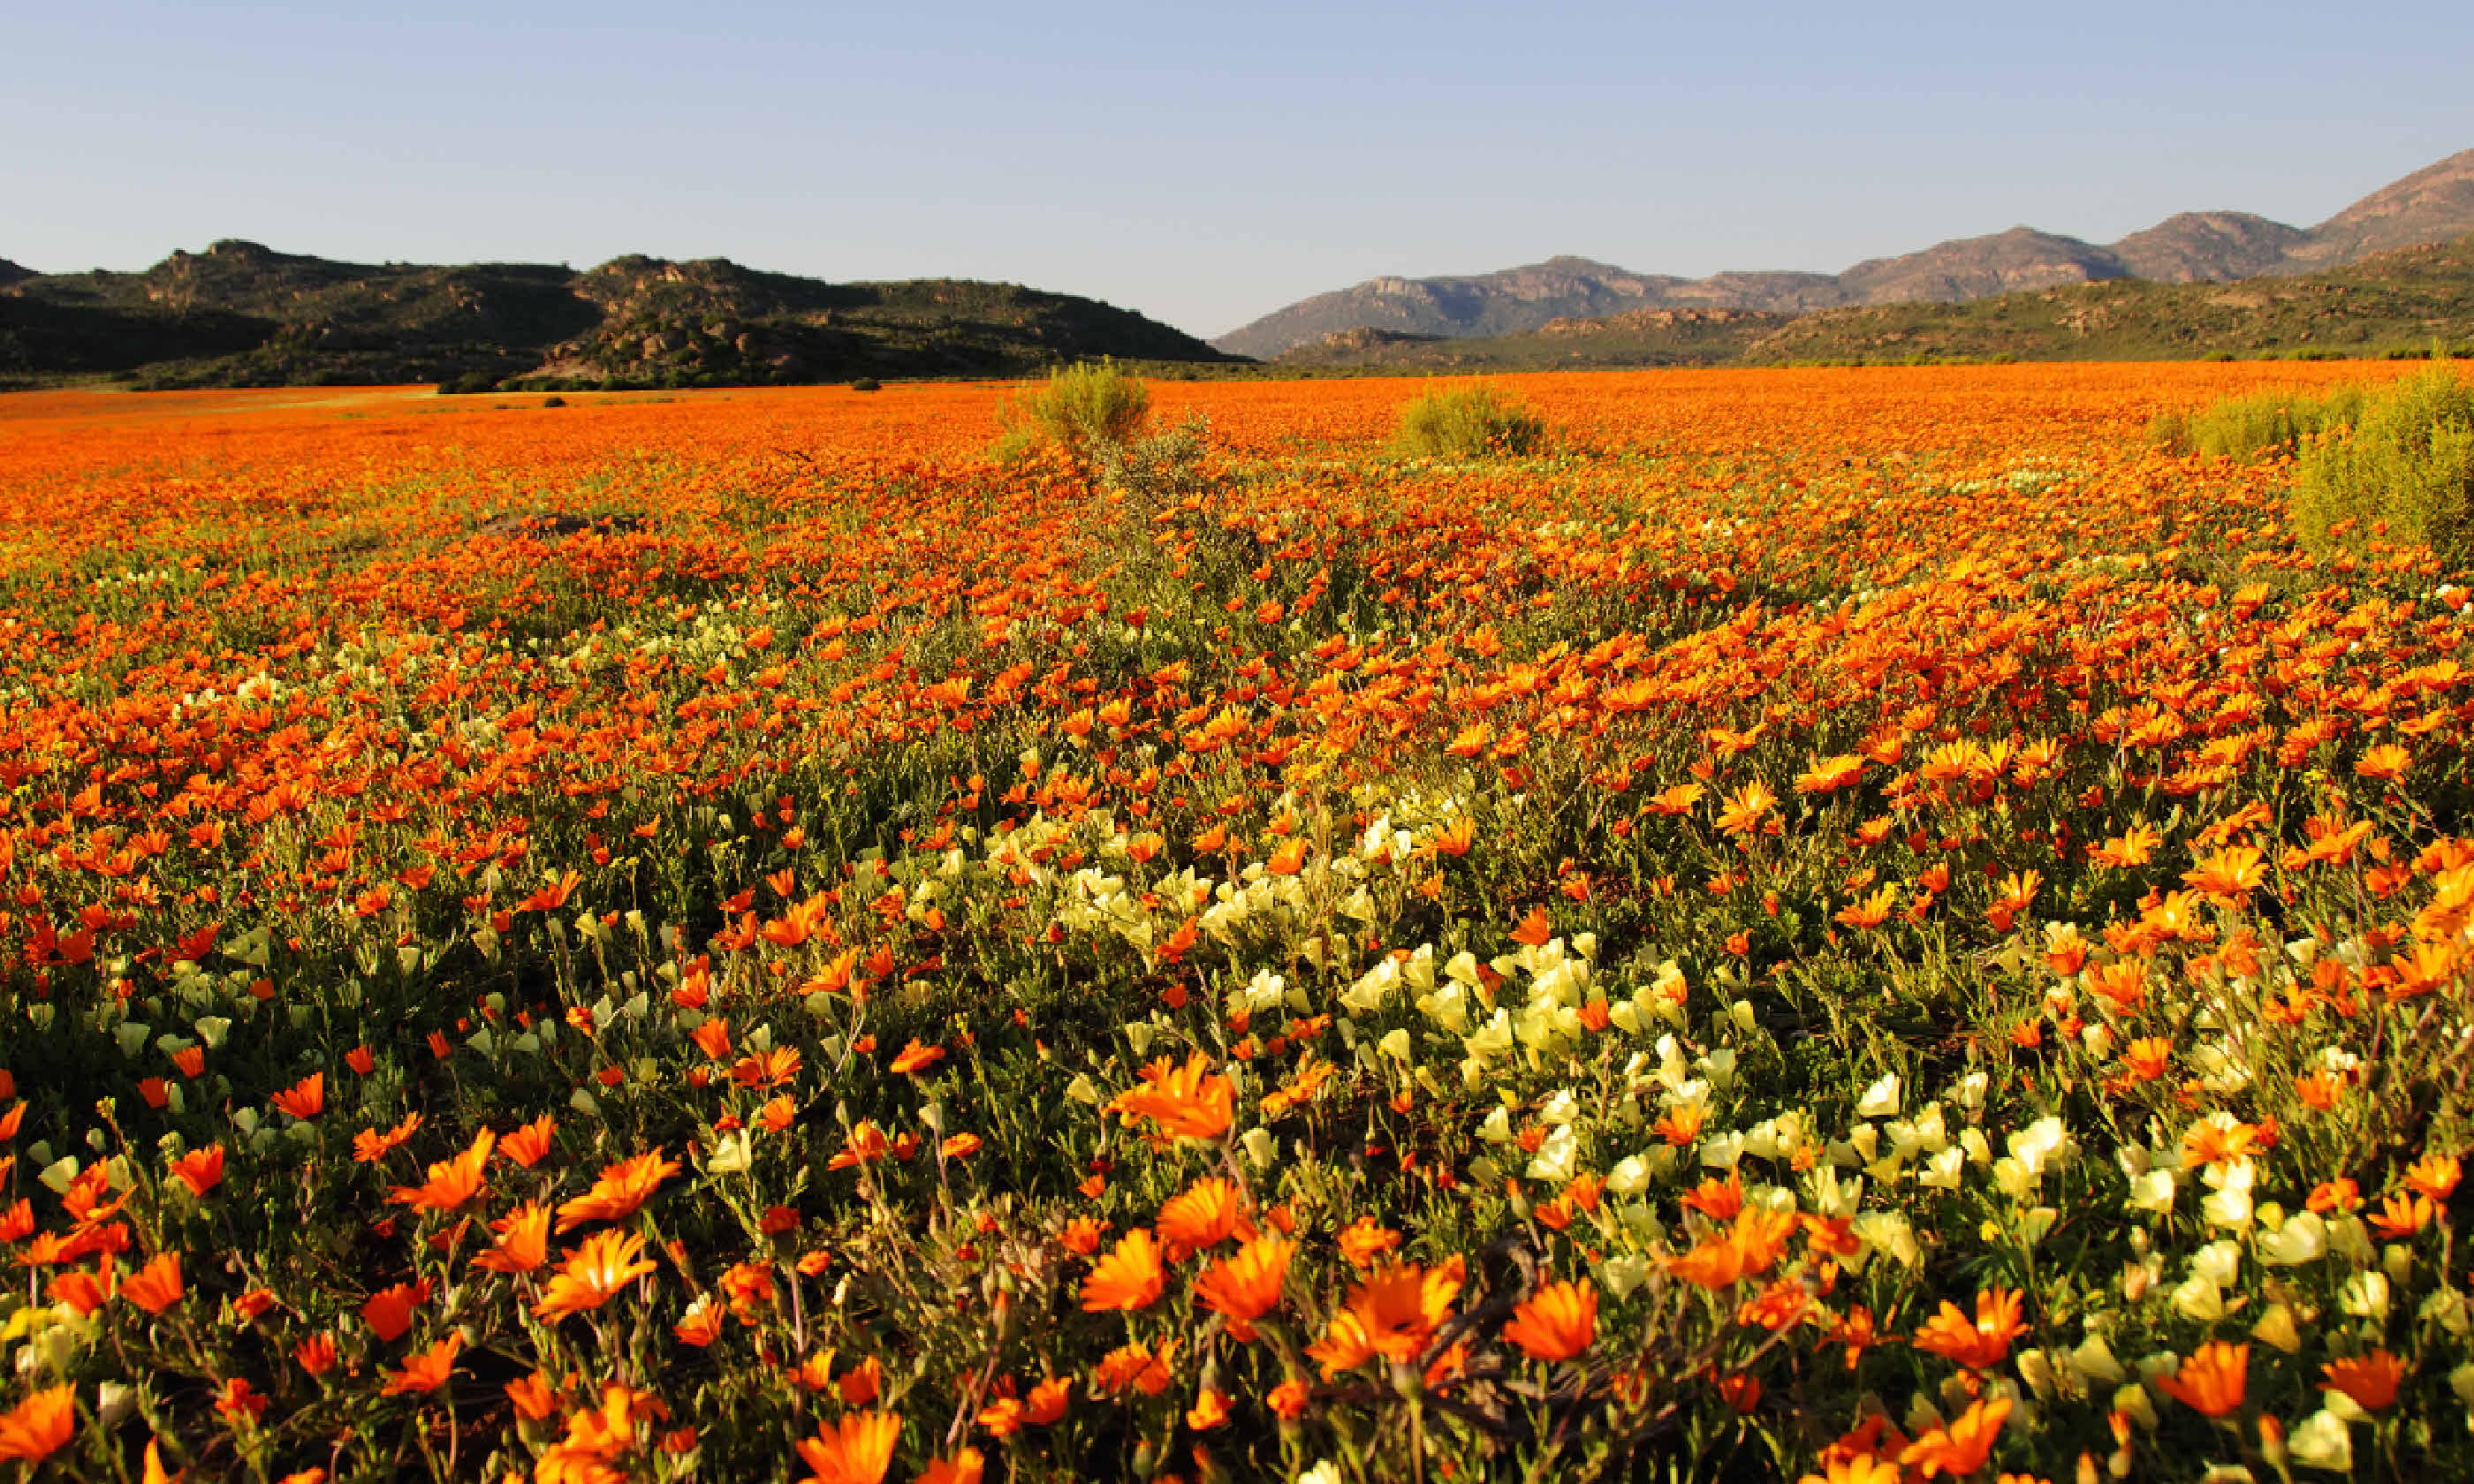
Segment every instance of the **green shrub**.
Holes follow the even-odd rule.
[[[2359,384],[2344,384],[2316,395],[2297,390],[2273,390],[2222,399],[2195,413],[2164,413],[2151,419],[2147,432],[2150,443],[2177,454],[2196,453],[2248,461],[2298,454],[2307,440],[2353,425],[2363,407],[2368,391]]]
[[[1209,462],[1209,422],[1197,413],[1174,428],[1139,439],[1097,443],[1092,466],[1100,483],[1128,496],[1142,510],[1153,510],[1208,494],[1217,482]]]
[[[882,390],[882,381],[874,376],[860,376],[850,383],[850,390],[860,393],[874,393]]]
[[[2434,367],[2366,400],[2349,435],[2327,439],[2305,451],[2290,509],[2295,531],[2307,546],[2325,552],[2356,529],[2382,530],[2390,541],[2427,545],[2445,558],[2462,559],[2474,552],[2469,506],[2474,504],[2474,389],[2444,367]]]
[[[1391,446],[1401,455],[1468,460],[1496,455],[1527,455],[1542,445],[1547,429],[1542,418],[1484,381],[1430,390],[1404,407]]]
[[[1104,448],[1122,445],[1142,431],[1150,412],[1150,392],[1145,383],[1105,358],[1052,370],[1044,386],[1015,397],[1001,410],[997,456],[1007,461],[1018,459],[1046,444],[1059,449],[1078,468],[1090,469]]]

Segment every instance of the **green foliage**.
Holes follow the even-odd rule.
[[[1429,391],[1405,406],[1391,446],[1395,452],[1408,456],[1464,459],[1534,453],[1542,444],[1547,431],[1545,420],[1532,410],[1483,381]]]
[[[2222,399],[2195,413],[2160,413],[2147,426],[2150,443],[2175,453],[2195,453],[2249,461],[2298,454],[2308,440],[2354,425],[2369,394],[2365,386],[2348,383],[2316,395],[2294,389],[2274,390]]]
[[[1147,384],[1118,367],[1110,357],[1052,370],[1044,385],[1013,398],[999,412],[1000,435],[995,453],[1008,463],[1045,447],[1055,447],[1079,468],[1092,469],[1106,451],[1122,446],[1141,432],[1148,419],[1151,399]]]
[[[1126,495],[1141,508],[1153,509],[1201,497],[1212,489],[1217,479],[1209,465],[1209,420],[1198,413],[1166,431],[1124,442],[1104,441],[1095,445],[1093,465],[1102,484]]]
[[[2445,367],[2435,367],[2388,389],[2363,405],[2349,436],[2329,439],[2305,451],[2291,512],[2297,534],[2307,546],[2325,551],[2360,527],[2382,533],[2390,540],[2427,545],[2445,557],[2462,559],[2469,552],[2469,502],[2474,502],[2474,389]]]
[[[855,392],[863,393],[874,393],[882,390],[883,382],[875,376],[862,376],[852,381],[850,389]]]

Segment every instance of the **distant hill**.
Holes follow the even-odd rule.
[[[1916,252],[1856,264],[1841,273],[1730,272],[1699,279],[1635,272],[1584,258],[1564,257],[1491,274],[1431,278],[1383,277],[1298,301],[1213,341],[1223,350],[1267,359],[1355,327],[1439,337],[1493,337],[1532,332],[1558,318],[1606,318],[1637,309],[1727,308],[1791,314],[1830,308],[1916,302],[1960,302],[2026,290],[2132,278],[2174,283],[2229,281],[2268,274],[2307,274],[2343,266],[2380,252],[2452,239],[2474,229],[2474,149],[2405,177],[2307,230],[2231,210],[2182,213],[2106,247],[2028,227],[1942,243]]]
[[[1631,310],[1609,318],[1559,318],[1531,332],[1496,337],[1444,337],[1363,328],[1336,332],[1283,353],[1274,364],[1285,368],[1418,370],[1466,373],[1491,371],[1723,365],[1738,360],[1749,346],[1793,323],[1794,316],[1764,311],[1686,308]]]
[[[1104,302],[1009,285],[955,280],[836,283],[762,272],[718,259],[680,263],[628,255],[581,273],[556,264],[365,265],[277,252],[256,244],[227,239],[199,254],[179,251],[143,273],[34,274],[0,266],[0,376],[23,382],[68,374],[117,372],[140,387],[527,380],[540,384],[708,385],[783,383],[881,376],[1019,374],[1065,360],[1103,355],[1161,361],[1224,362],[1232,358],[1179,331]]]
[[[1918,303],[1848,307],[1800,317],[1744,345],[1738,358],[1747,363],[1968,359],[2071,360],[2331,355],[2365,356],[2423,350],[2436,344],[2462,352],[2474,348],[2474,234],[2448,243],[2397,250],[2316,275],[2267,274],[2229,283],[2167,283],[2128,278],[2001,296],[1959,303]]]
[[[1302,371],[1407,370],[1479,371],[1587,367],[1987,360],[2191,359],[2211,356],[2376,355],[2425,350],[2435,343],[2456,350],[2474,348],[2474,233],[2451,242],[2376,254],[2346,267],[2310,275],[2265,274],[2229,283],[2116,277],[2026,290],[1963,301],[1850,305],[1800,315],[1717,309],[1638,310],[1594,320],[1559,320],[1527,333],[1492,337],[1445,337],[1370,329],[1339,331],[1280,355],[1274,365]]]

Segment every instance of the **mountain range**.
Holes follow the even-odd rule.
[[[1233,359],[1180,330],[1095,300],[1007,284],[946,279],[837,283],[749,269],[722,258],[681,262],[627,255],[583,271],[545,264],[368,265],[279,252],[248,241],[220,240],[202,253],[178,251],[142,273],[39,274],[0,259],[0,383],[28,384],[103,372],[141,387],[441,381],[473,391],[510,382],[546,387],[739,385],[856,379],[861,376],[1021,375],[1062,362],[1105,355],[1131,360],[1219,363]]]
[[[1854,306],[1962,302],[2023,291],[2121,279],[2188,284],[2323,272],[2394,250],[2447,240],[2474,230],[2474,150],[2467,149],[2399,180],[2308,229],[2236,211],[2185,212],[2105,246],[2028,227],[1947,242],[1905,255],[1863,261],[1840,273],[1727,272],[1703,278],[1638,273],[1573,255],[1482,275],[1418,278],[1384,276],[1291,304],[1211,342],[1225,352],[1270,360],[1338,333],[1365,330],[1441,338],[1507,336],[1538,332],[1553,321],[1600,320],[1642,310],[1729,310],[1785,316]]]

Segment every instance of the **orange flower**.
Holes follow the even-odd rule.
[[[544,1299],[534,1308],[535,1317],[552,1321],[599,1307],[637,1278],[656,1272],[656,1264],[638,1257],[644,1244],[643,1236],[612,1229],[594,1233],[579,1248],[568,1253],[563,1268],[549,1280]]]
[[[190,1152],[173,1162],[171,1172],[195,1197],[202,1198],[224,1179],[225,1148],[218,1142],[204,1149]]]
[[[1851,1305],[1846,1315],[1832,1325],[1829,1337],[1830,1343],[1844,1345],[1846,1367],[1851,1372],[1856,1370],[1865,1350],[1880,1345],[1897,1343],[1897,1336],[1880,1334],[1873,1312],[1865,1304]]]
[[[1225,1077],[1210,1072],[1208,1059],[1196,1051],[1181,1068],[1174,1066],[1167,1057],[1158,1058],[1141,1071],[1142,1084],[1120,1094],[1108,1106],[1130,1123],[1139,1118],[1151,1118],[1169,1136],[1211,1141],[1225,1134],[1232,1121],[1234,1089]]]
[[[902,1429],[899,1416],[885,1411],[846,1415],[836,1427],[820,1427],[815,1439],[797,1441],[796,1451],[813,1472],[803,1484],[882,1484]]]
[[[310,1074],[289,1089],[274,1094],[270,1100],[277,1109],[296,1118],[304,1120],[315,1117],[323,1112],[325,1088],[323,1071]]]
[[[1201,1306],[1224,1316],[1228,1333],[1241,1343],[1253,1341],[1255,1332],[1252,1322],[1280,1304],[1285,1277],[1297,1245],[1278,1236],[1266,1234],[1251,1239],[1195,1280],[1193,1290]]]
[[[31,1464],[38,1462],[67,1444],[75,1428],[75,1410],[72,1386],[64,1383],[35,1393],[5,1414],[0,1414],[0,1458]]]
[[[1343,1256],[1352,1266],[1362,1270],[1371,1265],[1376,1258],[1398,1248],[1401,1240],[1400,1233],[1381,1226],[1370,1217],[1361,1216],[1341,1232],[1336,1241]]]
[[[2392,744],[2382,744],[2366,750],[2355,765],[2354,771],[2358,776],[2378,780],[2391,780],[2402,777],[2411,767],[2412,755],[2405,748]]]
[[[940,1158],[948,1160],[958,1160],[966,1159],[982,1147],[983,1141],[980,1136],[966,1132],[954,1135],[944,1139],[937,1148]]]
[[[449,1161],[430,1164],[426,1182],[419,1186],[394,1186],[387,1198],[389,1204],[405,1205],[419,1211],[445,1212],[455,1210],[479,1194],[484,1188],[483,1173],[496,1140],[496,1135],[485,1127],[476,1136],[472,1145]]]
[[[409,1114],[392,1130],[383,1132],[374,1129],[364,1130],[355,1134],[353,1143],[355,1162],[377,1163],[390,1152],[404,1143],[422,1124],[422,1114],[416,1112]]]
[[[114,1279],[110,1256],[106,1254],[99,1273],[89,1274],[81,1270],[72,1270],[54,1277],[45,1286],[45,1293],[54,1303],[66,1304],[82,1316],[93,1313],[107,1303],[111,1295]]]
[[[2368,1222],[2386,1239],[2402,1240],[2419,1233],[2437,1217],[2437,1209],[2429,1197],[2395,1192],[2386,1196],[2381,1210],[2368,1215]]]
[[[418,1285],[399,1283],[374,1293],[360,1310],[363,1319],[381,1341],[391,1343],[407,1329],[418,1307],[427,1300],[428,1288],[425,1281]]]
[[[1165,1285],[1160,1255],[1149,1229],[1136,1228],[1120,1240],[1108,1256],[1096,1264],[1081,1285],[1080,1304],[1085,1312],[1115,1310],[1132,1311],[1146,1308],[1159,1298]]]
[[[882,1389],[883,1368],[877,1357],[870,1356],[847,1372],[835,1382],[836,1395],[843,1404],[855,1406],[867,1404],[876,1399]]]
[[[1717,819],[1719,829],[1733,835],[1741,835],[1757,828],[1762,818],[1774,808],[1778,801],[1776,794],[1759,780],[1756,779],[1746,783],[1725,802]]]
[[[182,1300],[185,1292],[179,1255],[168,1251],[159,1254],[143,1267],[119,1281],[119,1293],[150,1314],[159,1314]]]
[[[1066,1412],[1072,1379],[1048,1378],[1033,1387],[1026,1400],[1025,1421],[1034,1425],[1049,1425],[1060,1420]]]
[[[525,1376],[504,1383],[503,1388],[519,1419],[530,1422],[545,1421],[558,1410],[561,1400],[560,1394],[544,1372],[535,1371]]]
[[[932,1461],[919,1476],[918,1484],[981,1484],[984,1470],[984,1456],[978,1448],[965,1447],[949,1458],[940,1457]]]
[[[2360,1356],[2342,1358],[2323,1365],[2322,1390],[2341,1392],[2367,1411],[2377,1411],[2393,1404],[2407,1369],[2401,1359],[2384,1348]]]
[[[1302,1417],[1311,1400],[1311,1391],[1301,1379],[1292,1376],[1273,1388],[1267,1400],[1274,1413],[1284,1421],[1293,1422]]]
[[[1684,1255],[1663,1259],[1668,1271],[1696,1284],[1713,1289],[1727,1289],[1744,1278],[1765,1272],[1775,1262],[1798,1225],[1796,1213],[1748,1206],[1739,1212],[1731,1231],[1710,1238]]]
[[[225,1381],[213,1404],[216,1413],[236,1426],[255,1424],[269,1404],[270,1398],[256,1392],[246,1378],[235,1376]]]
[[[1896,1461],[1868,1453],[1845,1457],[1832,1457],[1826,1460],[1826,1473],[1803,1475],[1798,1484],[1899,1484],[1903,1476]]]
[[[1185,1420],[1187,1425],[1197,1431],[1207,1431],[1224,1425],[1230,1420],[1226,1396],[1216,1390],[1206,1389],[1200,1396],[1195,1406],[1186,1413]]]
[[[553,1116],[545,1113],[531,1122],[520,1127],[500,1140],[498,1150],[500,1156],[514,1161],[520,1168],[531,1169],[547,1155],[556,1126]]]
[[[461,1335],[451,1332],[423,1352],[408,1359],[400,1371],[386,1373],[380,1395],[427,1394],[445,1385],[452,1372],[454,1359],[462,1345]]]
[[[1592,1283],[1562,1281],[1549,1285],[1516,1307],[1513,1320],[1502,1328],[1503,1338],[1516,1345],[1532,1359],[1558,1362],[1571,1360],[1588,1352],[1594,1340],[1598,1297]]]
[[[2458,1157],[2427,1154],[2405,1171],[2402,1180],[2412,1189],[2435,1203],[2446,1203],[2462,1179],[2462,1165]]]
[[[890,1064],[892,1073],[903,1075],[916,1074],[928,1070],[947,1055],[943,1047],[927,1045],[914,1037]]]
[[[1946,1426],[1925,1433],[1901,1451],[1899,1462],[1919,1469],[1928,1480],[1946,1472],[1955,1477],[1971,1474],[1983,1467],[2014,1404],[2007,1397],[1988,1402],[1980,1400],[1972,1403],[1961,1417]]]
[[[1250,1226],[1246,1220],[1237,1187],[1225,1177],[1210,1177],[1198,1182],[1162,1207],[1156,1225],[1166,1259],[1174,1262],[1234,1235],[1250,1234]]]
[[[2223,1416],[2241,1407],[2246,1388],[2247,1345],[2235,1346],[2219,1341],[2200,1346],[2171,1376],[2158,1376],[2154,1379],[2158,1388],[2212,1419]]]
[[[591,1221],[619,1221],[635,1213],[666,1179],[680,1173],[681,1166],[655,1150],[605,1167],[590,1192],[563,1203],[558,1209],[557,1232],[561,1233]]]
[[[782,1046],[748,1054],[732,1066],[732,1079],[740,1086],[752,1089],[769,1089],[787,1086],[794,1081],[802,1064],[801,1052],[794,1046]]]
[[[2027,1328],[2021,1318],[2022,1293],[1996,1287],[1978,1293],[1974,1321],[1950,1301],[1942,1301],[1938,1312],[1916,1332],[1911,1342],[1916,1349],[1941,1355],[1973,1370],[1983,1371],[1999,1366],[2006,1356],[2011,1340]]]
[[[1338,1353],[1364,1352],[1351,1366],[1374,1354],[1404,1363],[1414,1360],[1447,1316],[1465,1280],[1466,1259],[1456,1255],[1430,1269],[1410,1262],[1384,1267],[1352,1290],[1342,1312],[1335,1316],[1326,1340],[1338,1339]]]
[[[1712,1179],[1705,1179],[1692,1190],[1683,1196],[1681,1203],[1686,1209],[1697,1210],[1718,1221],[1727,1221],[1736,1216],[1744,1208],[1744,1193],[1739,1172],[1732,1171],[1724,1184]]]
[[[537,1202],[529,1202],[491,1224],[491,1229],[498,1234],[495,1249],[475,1256],[473,1265],[483,1270],[512,1275],[532,1272],[546,1260],[551,1212]]]
[[[891,1144],[872,1120],[862,1120],[852,1129],[844,1147],[828,1161],[827,1169],[837,1169],[857,1166],[884,1159],[891,1150]]]

